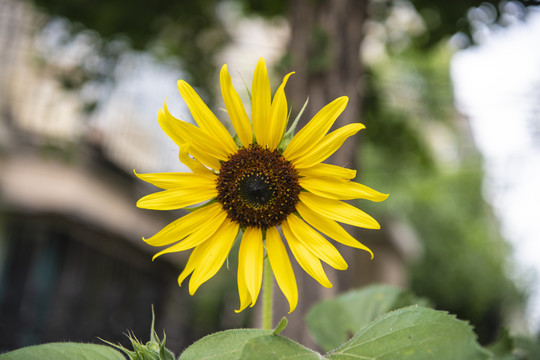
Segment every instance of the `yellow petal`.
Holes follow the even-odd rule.
[[[268,143],[268,122],[270,121],[271,111],[271,92],[269,79],[265,62],[263,58],[260,58],[257,64],[254,75],[252,86],[252,119],[254,132],[258,144],[264,145]]]
[[[212,219],[221,213],[225,213],[222,209],[220,204],[214,203],[197,210],[178,219],[169,224],[153,236],[147,239],[143,239],[147,244],[154,246],[162,246],[177,242],[201,228],[207,226],[208,219]]]
[[[219,230],[223,223],[226,217],[226,212],[221,212],[209,223],[207,219],[207,223],[196,231],[192,233],[183,240],[161,251],[154,255],[153,260],[160,256],[164,254],[183,251],[190,249],[199,245],[203,243],[209,239],[214,233]]]
[[[179,153],[179,160],[190,169],[193,173],[198,174],[205,176],[210,176],[214,174],[211,170],[206,167],[200,162],[195,159],[190,157],[190,153],[191,145],[187,144],[180,146]],[[218,168],[214,168],[219,171],[219,166]]]
[[[295,310],[298,302],[298,292],[296,280],[290,260],[286,249],[276,228],[272,227],[267,229],[266,238],[266,247],[270,263],[278,285],[289,302],[290,309],[289,313]]]
[[[348,99],[347,97],[340,97],[325,106],[296,134],[288,145],[284,152],[284,157],[290,160],[295,159],[304,154],[309,153],[314,146],[318,143],[329,130],[337,118],[343,111],[347,105]]]
[[[292,214],[287,217],[286,222],[289,228],[297,239],[310,251],[316,256],[334,268],[340,270],[345,270],[348,266],[338,250],[316,231],[308,225],[296,215]]]
[[[246,270],[245,266],[241,266],[240,261],[240,257],[239,255],[238,265],[237,278],[238,288],[240,303],[240,308],[234,311],[238,313],[244,310],[248,306],[252,303],[252,299],[247,287],[246,280]]]
[[[216,175],[210,172],[204,174],[184,173],[172,172],[174,173],[153,173],[139,174],[134,171],[134,174],[142,180],[152,184],[162,189],[185,188],[193,189],[199,188],[210,189],[216,186]]]
[[[221,90],[224,102],[231,121],[240,140],[244,147],[246,147],[253,142],[252,141],[253,134],[251,124],[240,97],[232,85],[232,81],[227,69],[227,65],[224,65],[221,70],[220,77]]]
[[[348,246],[364,250],[370,253],[373,259],[373,252],[367,247],[351,236],[346,230],[333,220],[319,214],[311,209],[300,201],[296,206],[296,209],[302,218],[308,223],[322,233],[328,236],[334,240]]]
[[[310,192],[323,197],[340,200],[363,199],[379,202],[385,200],[389,195],[381,193],[362,184],[345,180],[326,177],[305,177],[299,179],[299,182],[302,187]]]
[[[200,256],[201,250],[201,246],[199,246],[194,249],[190,255],[190,256],[186,265],[181,273],[178,278],[178,282],[179,286],[182,286],[182,282],[188,277],[203,260],[204,262],[204,258]]]
[[[175,118],[167,115],[166,111],[159,109],[158,114],[158,122],[163,131],[179,146],[186,143],[186,138],[182,137],[182,133],[180,129],[176,126],[177,124],[176,122],[181,120]],[[165,110],[166,108],[166,102],[165,104]]]
[[[289,159],[284,155],[287,159],[291,161],[296,168],[304,168],[312,166],[323,161],[335,152],[344,142],[347,138],[355,134],[366,126],[359,123],[352,123],[344,126],[327,135],[307,153],[293,160]]]
[[[226,160],[233,151],[225,150],[216,140],[213,136],[208,134],[204,132],[199,128],[191,124],[184,121],[178,121],[176,125],[178,129],[182,132],[182,136],[188,139],[188,143],[192,144],[193,148],[197,150],[199,154],[204,151],[210,155],[214,157],[222,160]]]
[[[329,177],[345,179],[349,180],[356,177],[356,170],[348,169],[343,167],[330,164],[323,163],[319,163],[311,167],[307,168],[298,169],[299,176],[302,177],[314,176],[317,177]]]
[[[252,227],[247,227],[244,232],[239,251],[239,274],[242,267],[245,283],[251,299],[251,307],[255,304],[261,287],[263,267],[263,253],[262,232],[260,228]]]
[[[239,228],[238,224],[227,219],[222,225],[218,232],[200,246],[205,245],[205,251],[201,256],[204,260],[196,267],[190,280],[190,294],[195,293],[198,288],[205,282],[216,274],[222,266],[229,253],[237,235]]]
[[[323,286],[328,288],[332,286],[326,275],[319,259],[319,258],[312,254],[295,236],[290,229],[288,224],[285,221],[282,225],[282,229],[286,239],[293,254],[300,266],[311,276]]]
[[[219,144],[226,153],[231,154],[235,152],[237,148],[231,136],[227,130],[189,84],[182,80],[177,81],[178,88],[192,115],[201,130],[211,136],[216,144]]]
[[[180,147],[187,143],[191,144],[190,151],[191,154],[205,165],[216,170],[220,168],[220,163],[217,159],[224,155],[217,150],[213,151],[212,146],[208,147],[203,146],[212,141],[206,138],[202,144],[197,143],[202,139],[190,137],[188,125],[187,129],[181,125],[185,124],[185,122],[173,117],[168,110],[166,103],[165,102],[164,109],[158,112],[158,121],[161,127],[166,134]],[[190,124],[189,124],[192,128],[196,128],[199,132],[201,130]],[[189,133],[186,134],[186,129]]]
[[[238,266],[237,278],[238,288],[240,303],[240,308],[234,311],[238,313],[242,311],[252,303],[252,300],[249,292],[247,288],[246,280],[245,271],[244,267]]]
[[[322,197],[308,192],[301,192],[299,196],[299,200],[314,211],[320,214],[336,221],[360,227],[371,229],[379,229],[380,227],[376,220],[364,212],[355,207],[341,201]]]
[[[136,205],[140,208],[155,210],[167,210],[180,209],[189,206],[201,203],[216,197],[218,193],[214,185],[213,189],[209,187],[207,188],[203,187],[197,188],[179,188],[162,191],[147,195],[140,199],[139,200]]]
[[[261,144],[263,147],[267,145],[270,150],[274,150],[279,144],[283,136],[287,123],[288,112],[286,96],[285,95],[284,88],[288,79],[293,73],[293,71],[285,76],[282,83],[276,92],[271,107],[271,118],[269,124],[267,142],[266,144]]]

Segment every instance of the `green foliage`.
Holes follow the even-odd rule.
[[[393,286],[385,285],[373,285],[359,290],[350,291],[332,299],[324,300],[312,307],[306,317],[307,324],[312,335],[322,349],[329,351],[336,348],[345,342],[356,331],[373,320],[389,311],[402,307],[416,304],[427,305],[427,301],[416,297],[411,293]]]
[[[512,336],[512,342],[513,346],[512,349],[512,353],[516,359],[524,359],[529,360],[540,359],[540,339],[537,334],[536,340],[525,336]]]
[[[368,130],[362,135],[369,146],[374,146],[388,162],[385,168],[390,169],[405,169],[413,165],[415,170],[430,170],[434,165],[434,160],[426,142],[417,128],[415,123],[411,121],[407,113],[391,107],[385,101],[383,91],[379,84],[378,74],[384,73],[384,69],[379,73],[372,70],[367,70],[368,74],[366,78],[367,84],[364,100],[364,111],[363,120]]]
[[[319,74],[323,74],[330,68],[332,60],[332,54],[331,39],[326,29],[321,26],[314,26],[311,30],[308,40],[308,53],[306,67],[308,73],[316,75]]]
[[[245,329],[236,329],[219,332],[204,337],[186,349],[178,360],[249,360],[253,359],[268,360],[345,360],[349,359],[400,360],[410,359],[419,360],[435,359],[440,360],[480,360],[484,359],[503,360],[532,360],[538,358],[540,347],[538,341],[520,337],[511,337],[506,334],[495,344],[488,349],[483,348],[476,342],[476,334],[467,322],[456,319],[453,315],[416,305],[390,310],[404,305],[425,302],[406,291],[383,285],[376,285],[343,294],[335,299],[327,300],[315,305],[308,315],[308,323],[321,347],[329,348],[331,340],[338,344],[336,349],[324,355],[309,349],[296,342],[279,335],[288,322],[284,317],[275,330]],[[0,360],[53,360],[120,360],[124,357],[112,348],[99,345],[67,343],[53,343],[20,349],[0,356]],[[164,343],[158,337],[151,326],[151,340],[144,346],[131,335],[134,352],[117,346],[132,360],[174,360],[174,356],[164,348]],[[339,333],[342,338],[325,339],[334,332]],[[354,334],[347,341],[347,333]]]
[[[198,341],[185,350],[181,355],[179,360],[198,360],[218,358],[225,360],[234,359],[239,359],[243,348],[249,341],[258,337],[272,335],[272,330],[246,329],[235,329],[216,333],[207,336]]]
[[[413,0],[405,1],[384,0],[371,2],[371,17],[377,21],[384,21],[388,16],[393,6],[403,4],[412,4],[425,26],[425,31],[420,32],[413,36],[413,45],[419,50],[428,50],[439,45],[445,40],[458,32],[462,34],[469,40],[469,44],[474,44],[474,23],[481,23],[485,26],[497,25],[502,26],[507,25],[501,19],[507,5],[512,2],[514,15],[524,16],[528,6],[536,6],[539,2],[532,0],[515,0],[511,1],[501,0],[493,0],[479,1],[473,0],[451,1]],[[469,15],[471,9],[480,10],[481,14]],[[522,7],[522,14],[515,10],[515,7]]]
[[[420,52],[413,49],[374,64],[366,70],[366,87],[363,103],[362,121],[368,130],[364,134],[367,143],[376,147],[385,160],[385,167],[397,171],[417,172],[425,176],[433,172],[438,161],[429,143],[428,126],[445,127],[448,132],[453,133],[456,114],[452,106],[452,90],[449,69],[450,53],[444,45],[427,52]]]
[[[531,360],[540,358],[540,343],[538,340],[534,341],[534,339],[522,336],[512,336],[505,330],[498,341],[487,348],[491,351],[493,360]]]
[[[0,360],[126,360],[122,354],[108,346],[92,344],[72,343],[67,342],[65,343],[51,343],[40,345],[32,346],[20,349],[0,355]]]
[[[372,147],[366,147],[364,153],[366,161],[364,165],[364,182],[376,184],[393,195],[392,203],[382,205],[388,207],[381,210],[391,213],[411,224],[423,246],[423,256],[411,266],[410,283],[413,291],[432,300],[438,308],[446,309],[472,321],[477,328],[483,342],[492,340],[506,310],[521,301],[520,293],[505,275],[506,257],[509,251],[507,246],[498,234],[489,208],[482,198],[482,177],[481,168],[467,167],[450,172],[440,171],[425,172],[410,162],[408,168],[406,163],[392,172],[390,168],[382,170],[380,164],[390,164],[394,161]]]
[[[409,359],[421,360],[426,359],[451,360],[460,359],[464,360],[471,359],[489,359],[489,353],[478,345],[471,327],[465,322],[458,320],[454,317],[443,312],[416,306],[411,306],[391,312],[381,317],[362,328],[353,338],[342,347],[329,354],[329,359],[353,359],[359,356],[372,359],[398,360]]]
[[[184,351],[179,360],[211,359],[218,358],[225,360],[272,359],[326,359],[330,360],[363,358],[392,360],[411,359],[489,359],[489,352],[478,345],[471,327],[467,323],[458,320],[446,313],[416,306],[411,306],[388,313],[355,330],[356,335],[350,340],[337,349],[323,356],[293,341],[264,330],[246,329],[229,330],[210,335],[200,340]],[[352,301],[348,304],[359,310],[367,300],[361,296],[352,296],[360,301]],[[364,297],[376,296],[370,302],[377,302],[377,294],[371,290],[367,290]],[[333,320],[325,325],[329,328],[325,333],[330,333],[336,324]],[[330,319],[329,315],[324,319]]]
[[[473,322],[483,344],[493,340],[507,310],[523,301],[520,293],[506,276],[508,246],[498,233],[493,215],[484,200],[482,190],[483,168],[469,135],[457,126],[457,116],[452,106],[452,95],[448,70],[450,53],[443,48],[435,48],[430,52],[407,51],[372,67],[373,103],[366,102],[367,141],[362,150],[362,182],[372,184],[392,194],[391,200],[376,208],[367,208],[368,212],[382,211],[410,224],[422,244],[423,253],[420,259],[411,266],[410,284],[413,291],[432,300],[437,308],[445,309]],[[444,146],[439,141],[441,133],[446,142]],[[444,150],[446,158],[439,155]]]
[[[512,360],[516,358],[512,355],[512,351],[514,347],[514,343],[512,339],[506,331],[505,331],[497,342],[493,344],[488,348],[491,352],[493,356],[493,360]]]
[[[215,87],[213,83],[216,73],[215,58],[230,39],[220,19],[220,0],[184,1],[173,2],[164,0],[149,1],[107,0],[32,0],[38,7],[52,18],[63,17],[71,22],[70,30],[73,35],[92,32],[94,51],[102,61],[92,61],[87,63],[99,64],[90,68],[84,63],[59,75],[59,80],[65,87],[76,90],[89,81],[111,81],[120,55],[130,48],[154,53],[159,58],[175,62],[184,70],[191,84],[198,88],[212,103],[215,99]],[[447,38],[460,31],[470,37],[471,29],[466,12],[479,4],[473,0],[435,3],[428,0],[411,0],[427,28],[413,39],[416,49],[431,49]],[[317,25],[310,29],[307,41],[311,55],[306,65],[311,74],[318,74],[328,66],[330,44],[325,30]],[[231,0],[240,4],[246,14],[254,14],[270,18],[278,16],[286,17],[290,4],[283,0]],[[369,12],[372,19],[379,22],[384,22],[395,4],[408,4],[408,1],[373,1]],[[496,12],[495,21],[502,14],[494,5],[507,2],[491,0],[483,2],[479,9]],[[99,106],[99,102],[90,102],[84,106],[89,113]],[[534,1],[521,0],[525,6],[534,5]],[[312,0],[315,5],[322,0]]]
[[[74,35],[90,30],[95,32],[96,50],[105,61],[102,66],[108,68],[104,73],[96,74],[89,72],[84,68],[79,68],[78,76],[86,80],[99,76],[112,78],[118,57],[119,40],[126,41],[132,49],[152,52],[158,57],[178,62],[191,77],[190,84],[202,88],[211,98],[216,71],[214,57],[229,41],[229,37],[218,17],[218,0],[186,1],[177,1],[173,2],[164,0],[148,1],[108,0],[78,0],[74,1],[58,0],[34,0],[35,5],[53,18],[61,16],[72,22],[71,30]],[[120,47],[121,52],[127,51],[126,47]]]
[[[250,341],[243,347],[241,355],[239,359],[281,360],[285,360],[293,358],[300,360],[315,360],[324,359],[321,355],[293,341],[281,336],[275,335],[256,337]]]
[[[284,0],[239,0],[242,5],[245,12],[250,13],[254,13],[259,14],[263,16],[269,17],[282,16],[287,13],[287,7],[288,3]]]
[[[505,307],[520,298],[513,284],[505,275],[504,270],[507,247],[495,231],[490,232],[490,214],[481,197],[481,174],[463,171],[454,175],[444,176],[429,182],[424,182],[421,188],[411,189],[416,198],[408,217],[424,240],[425,248],[425,256],[412,269],[412,279],[413,287],[417,293],[427,295],[439,306],[459,314],[475,323],[485,341],[492,339]],[[463,296],[462,290],[467,288],[467,296]],[[431,272],[427,269],[438,269]]]

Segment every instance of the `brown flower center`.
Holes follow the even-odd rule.
[[[252,144],[246,148],[242,148],[222,164],[217,182],[218,200],[231,219],[239,223],[242,227],[253,226],[265,229],[270,227],[279,225],[288,215],[294,211],[299,198],[300,188],[297,172],[289,161],[284,158],[279,150],[268,150],[256,144]]]

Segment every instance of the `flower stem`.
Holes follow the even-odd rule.
[[[262,329],[272,330],[273,306],[273,274],[268,257],[266,257],[264,261],[263,280],[262,288],[263,293],[262,312]]]

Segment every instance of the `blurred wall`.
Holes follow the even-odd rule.
[[[136,199],[149,190],[135,182],[133,175],[123,170],[132,164],[118,163],[103,145],[101,133],[85,126],[85,115],[81,112],[78,96],[60,87],[56,77],[62,69],[51,69],[39,62],[34,49],[34,35],[41,18],[26,1],[0,0],[0,135],[0,335],[0,351],[51,341],[73,341],[100,342],[99,337],[115,342],[126,342],[124,332],[131,330],[143,339],[149,334],[152,304],[156,308],[156,330],[167,327],[167,338],[179,349],[193,340],[182,325],[187,323],[179,309],[187,303],[175,281],[181,260],[151,263],[152,251],[140,240],[142,235],[154,233],[170,220],[170,216],[145,212],[135,207]]]

